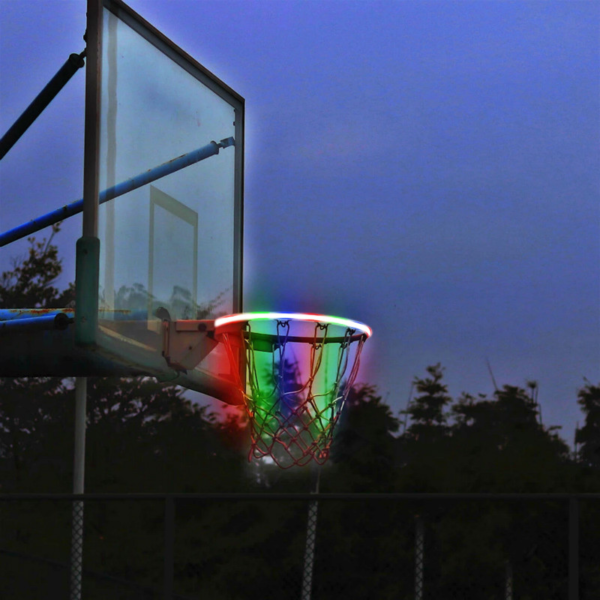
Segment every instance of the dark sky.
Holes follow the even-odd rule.
[[[563,436],[571,443],[576,421],[581,419],[575,395],[585,378],[600,381],[600,2],[584,2],[260,1],[129,0],[132,7],[247,99],[245,308],[321,312],[363,320],[373,328],[360,378],[376,384],[395,411],[405,407],[412,378],[437,361],[445,366],[451,394],[493,392],[486,358],[499,384],[525,385],[526,380],[538,380],[544,423],[563,425]],[[83,78],[82,71],[0,165],[0,227],[1,231],[82,196]],[[3,133],[72,52],[81,52],[85,20],[84,1],[0,0],[0,129]],[[74,242],[81,229],[76,218],[59,235],[66,268],[65,282],[74,278]],[[0,250],[0,270],[25,248],[17,245]]]

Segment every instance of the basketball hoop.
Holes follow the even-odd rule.
[[[245,409],[249,418],[252,444],[248,459],[270,456],[280,468],[306,465],[313,459],[319,464],[324,464],[329,455],[334,430],[349,392],[357,376],[364,342],[372,333],[371,329],[362,323],[337,317],[296,313],[243,313],[215,319],[215,338],[225,346],[232,370],[236,375],[236,382],[243,395]]]

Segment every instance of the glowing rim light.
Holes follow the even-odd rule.
[[[261,312],[254,313],[244,313],[229,315],[215,319],[215,328],[234,323],[255,320],[277,320],[290,319],[333,324],[352,329],[356,329],[370,337],[373,334],[371,328],[364,324],[356,321],[339,317],[302,313]]]

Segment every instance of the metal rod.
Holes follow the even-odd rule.
[[[87,29],[86,33],[87,53],[85,99],[85,126],[84,159],[83,204],[83,237],[96,237],[98,226],[97,220],[98,206],[99,180],[100,117],[101,113],[101,82],[103,23],[103,0],[87,0]]]
[[[85,454],[86,424],[87,378],[83,377],[76,378],[75,391],[76,402],[75,413],[75,435],[74,460],[73,494],[84,494]]]
[[[103,0],[87,0],[87,28],[86,32],[87,52],[85,98],[83,190],[82,209],[83,207],[82,234],[76,245],[76,263],[75,296],[77,311],[75,318],[75,345],[82,347],[94,347],[96,342],[98,311],[98,297],[100,254],[100,243],[98,239],[99,171],[102,70],[103,9]]]
[[[59,313],[27,318],[12,319],[8,321],[0,322],[0,335],[4,333],[11,333],[41,330],[63,330],[67,328],[69,324],[73,322],[73,318],[64,313],[60,312]]]
[[[579,600],[579,503],[577,497],[571,497],[569,500],[569,546],[568,550],[569,554],[568,561],[568,600]]]
[[[37,309],[28,309],[22,308],[20,309],[0,309],[0,323],[7,321],[21,320],[32,318],[38,318],[45,315],[55,317],[59,314],[63,314],[69,318],[73,318],[75,313],[75,308]],[[118,321],[146,321],[148,317],[148,313],[147,309],[134,310],[124,309],[107,310],[101,309],[98,314],[103,318]]]
[[[75,388],[75,431],[73,490],[74,494],[84,494],[85,448],[86,416],[87,384],[87,378],[77,377]],[[71,558],[70,583],[70,600],[80,600],[82,596],[83,562],[84,518],[84,501],[77,500],[73,502],[72,519]]]
[[[174,572],[174,532],[175,510],[175,503],[173,497],[171,496],[165,499],[165,527],[164,582],[164,600],[172,600],[173,596]]]
[[[213,141],[207,145],[176,158],[105,190],[99,194],[99,205],[184,168],[219,153],[219,149],[234,145],[234,138],[227,138],[218,143]],[[0,247],[28,236],[42,229],[81,212],[84,208],[84,200],[80,199],[6,232],[0,235]]]
[[[85,65],[85,56],[86,52],[85,50],[80,54],[71,54],[67,60],[49,82],[9,129],[0,140],[0,159],[2,159],[68,82],[77,71]]]
[[[25,501],[52,500],[56,501],[84,499],[90,501],[144,500],[153,501],[162,500],[171,496],[177,500],[234,501],[307,501],[311,500],[326,501],[356,501],[360,502],[371,501],[429,501],[433,502],[444,501],[478,501],[501,500],[513,502],[532,501],[564,501],[572,499],[593,500],[600,500],[600,493],[435,493],[321,493],[317,494],[309,493],[276,492],[268,493],[257,492],[257,493],[98,493],[87,493],[83,495],[59,493],[0,493],[0,501]]]
[[[53,315],[55,316],[60,313],[64,313],[68,316],[72,317],[74,313],[74,308],[38,309],[20,308],[18,309],[0,309],[0,322],[7,321],[25,319],[37,317],[45,315]]]

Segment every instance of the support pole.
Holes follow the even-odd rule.
[[[99,163],[101,101],[101,76],[103,5],[102,0],[87,0],[87,28],[86,35],[87,51],[85,102],[84,176],[83,187],[83,237],[96,237],[98,230]]]
[[[311,600],[313,576],[316,538],[318,506],[318,501],[309,501],[306,545],[305,550],[303,576],[302,583],[301,600]],[[311,470],[311,474],[313,481],[311,493],[319,493],[320,476],[321,470],[320,466],[313,466]]]
[[[68,328],[69,324],[73,322],[73,318],[62,312],[56,312],[51,314],[11,319],[4,322],[0,317],[0,334],[10,334],[18,332],[44,331],[55,330],[64,330]]]
[[[76,243],[76,285],[75,344],[84,347],[93,347],[95,343],[98,313],[99,255],[98,223],[99,178],[100,123],[101,113],[101,88],[103,5],[103,0],[87,0],[87,26],[86,37],[87,45],[85,101],[85,128],[84,151],[82,236]]]
[[[80,54],[71,54],[67,60],[55,75],[17,120],[9,129],[0,140],[0,159],[2,159],[68,82],[77,71],[78,69],[83,67],[85,63],[84,59],[85,51]]]
[[[230,137],[217,142],[212,141],[207,145],[168,161],[120,183],[99,193],[98,203],[102,204],[196,163],[218,154],[220,149],[236,145],[234,139]],[[84,200],[80,199],[16,227],[0,235],[0,247],[4,246],[35,233],[40,230],[87,210],[84,205]],[[92,231],[95,226],[91,223],[88,230]]]
[[[87,378],[80,377],[76,379],[75,394],[76,403],[75,410],[75,431],[73,491],[74,494],[84,494],[85,448],[86,418]],[[81,600],[82,594],[84,519],[84,501],[74,501],[72,509],[71,563],[70,568],[70,600]]]

